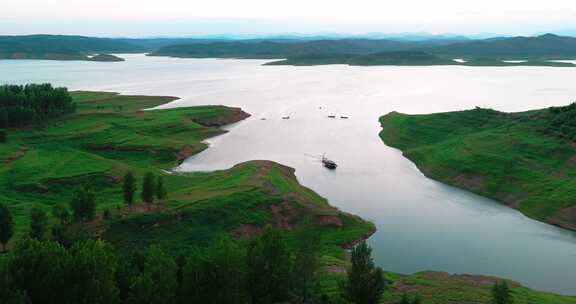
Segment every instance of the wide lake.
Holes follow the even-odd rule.
[[[495,275],[515,280],[536,289],[576,295],[576,234],[528,218],[493,201],[428,179],[398,151],[383,144],[379,138],[379,116],[394,111],[409,113],[426,113],[467,109],[480,106],[506,111],[520,111],[576,102],[576,69],[540,67],[469,67],[447,66],[423,67],[353,67],[341,65],[312,67],[260,66],[265,61],[255,60],[180,59],[146,57],[142,55],[126,55],[127,61],[119,63],[37,61],[0,61],[0,83],[49,82],[74,89],[114,91],[129,94],[168,95],[182,97],[167,107],[216,104],[241,107],[254,116],[228,128],[231,132],[209,140],[211,148],[187,161],[178,169],[189,171],[222,169],[247,160],[268,159],[293,167],[300,182],[329,199],[331,204],[374,222],[378,230],[369,240],[374,249],[375,261],[386,270],[405,273],[427,270]],[[336,171],[325,170],[318,160],[324,152],[340,165]],[[328,115],[346,116],[350,119],[329,119]]]

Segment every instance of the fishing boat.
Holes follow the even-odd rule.
[[[290,116],[285,116],[283,117],[281,118],[283,119],[290,119]]]
[[[334,115],[328,115],[328,118],[336,118],[336,116]]]
[[[324,156],[322,156],[322,160],[321,160],[323,165],[327,168],[333,170],[337,168],[337,164],[333,161],[329,159]]]
[[[349,117],[347,116],[340,116],[341,119],[349,119]]]

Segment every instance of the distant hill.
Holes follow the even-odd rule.
[[[128,53],[143,52],[147,49],[143,47],[120,39],[104,38],[98,38],[78,36],[40,35],[31,35],[29,36],[0,36],[0,59],[42,59],[65,60],[88,60],[87,55],[97,53]]]
[[[274,41],[239,41],[217,42],[205,44],[194,44],[176,45],[164,47],[150,55],[157,56],[186,57],[197,58],[214,57],[237,58],[258,58],[262,59],[283,58],[296,55],[322,52],[325,53],[362,54],[381,51],[387,49],[403,49],[411,45],[409,43],[387,40],[369,40],[363,39],[359,40],[347,39],[342,40],[293,41],[276,42]]]
[[[187,58],[206,58],[210,57],[229,58],[277,59],[306,54],[322,53],[323,54],[345,54],[356,55],[376,53],[388,51],[396,51],[436,46],[445,44],[448,42],[440,40],[418,41],[403,41],[383,39],[341,39],[337,40],[316,40],[312,41],[292,40],[280,40],[276,41],[260,40],[251,40],[188,44],[168,46],[161,48],[150,55],[155,56],[165,56]]]
[[[325,57],[330,55],[330,62],[334,61],[336,54],[341,64],[346,55],[365,55],[385,52],[404,51],[424,52],[448,59],[459,58],[474,59],[485,58],[495,60],[531,60],[572,59],[576,58],[576,38],[547,34],[535,37],[503,37],[480,40],[462,40],[438,39],[417,41],[384,39],[355,39],[321,40],[278,40],[274,41],[258,40],[224,41],[182,44],[162,47],[150,55],[157,56],[165,56],[187,58],[205,58],[209,57],[226,58],[249,58],[264,59],[287,58],[303,60],[308,60],[312,54],[319,54]],[[364,60],[376,61],[374,57]]]
[[[518,60],[535,59],[576,59],[576,38],[551,34],[547,34],[535,37],[490,38],[492,39],[479,40],[434,47],[425,49],[427,51],[444,56],[449,56],[463,58],[473,58],[486,57],[502,59]]]
[[[440,57],[435,59],[429,58],[435,64],[456,58],[462,58],[476,61],[481,59],[485,62],[507,60],[526,60],[542,62],[553,59],[576,59],[576,38],[551,34],[547,34],[535,37],[502,37],[479,40],[467,40],[463,37],[453,36],[440,37],[415,34],[407,35],[392,36],[388,39],[353,39],[349,38],[312,40],[290,36],[240,40],[184,38],[100,38],[76,36],[42,35],[18,36],[0,36],[0,59],[44,59],[67,60],[88,60],[88,55],[112,53],[148,53],[152,56],[161,56],[187,58],[239,58],[262,59],[281,59],[290,58],[294,64],[306,64],[310,60],[318,62],[311,64],[343,63],[354,56],[352,63],[362,65],[373,65],[379,61],[386,65],[399,59],[383,59],[381,53],[404,51],[410,51],[414,55],[424,53]],[[371,34],[374,38],[387,36],[383,34]],[[407,65],[416,61],[413,57]],[[362,58],[355,58],[366,55]]]

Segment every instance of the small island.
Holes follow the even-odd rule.
[[[104,62],[122,62],[126,60],[123,58],[118,57],[114,55],[106,54],[99,54],[91,57],[89,57],[89,61]]]
[[[453,59],[421,51],[395,51],[393,52],[382,52],[363,55],[359,55],[332,53],[314,53],[291,56],[283,60],[268,62],[263,65],[282,65],[305,66],[343,64],[354,66],[442,66],[450,65],[451,66],[496,67],[533,66],[562,67],[576,67],[576,65],[571,63],[540,60],[532,60],[513,62],[501,60],[497,58],[473,58],[463,61],[457,61]]]

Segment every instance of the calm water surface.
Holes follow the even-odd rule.
[[[406,273],[425,270],[496,275],[512,279],[534,288],[567,294],[576,294],[576,234],[534,221],[491,200],[427,179],[398,151],[383,144],[378,137],[378,116],[389,112],[424,113],[467,109],[478,105],[505,111],[518,111],[567,104],[576,99],[576,69],[540,67],[352,67],[339,65],[312,67],[260,66],[261,60],[239,60],[150,58],[139,55],[126,55],[127,61],[120,63],[34,61],[0,61],[0,83],[50,82],[76,89],[107,90],[130,94],[172,95],[183,98],[165,107],[217,104],[241,107],[254,116],[229,128],[231,132],[209,140],[211,148],[185,162],[179,169],[188,171],[222,169],[243,161],[258,159],[273,160],[295,168],[299,181],[329,199],[331,204],[376,223],[378,231],[370,240],[377,263],[387,270]],[[323,152],[340,164],[337,171],[326,171],[317,160]],[[346,115],[351,119],[328,119],[327,115]],[[289,114],[291,120],[281,120]]]

